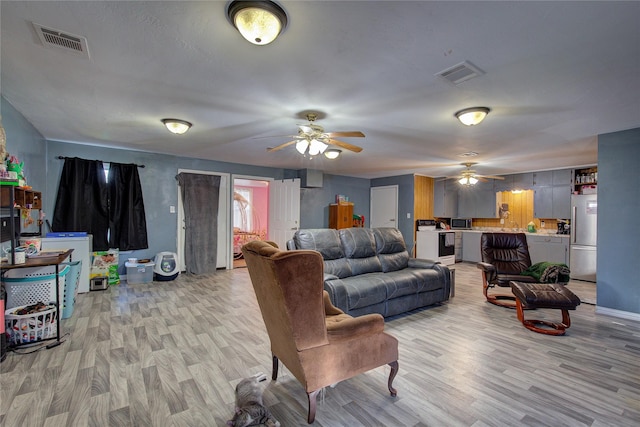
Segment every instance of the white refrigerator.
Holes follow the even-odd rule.
[[[89,292],[91,261],[93,249],[92,244],[92,234],[85,237],[61,237],[59,238],[49,237],[41,239],[41,249],[74,249],[70,257],[74,261],[82,261],[82,265],[78,287],[78,292],[81,293]]]
[[[573,195],[571,201],[571,229],[570,260],[570,277],[573,279],[596,282],[597,209],[597,194],[591,195]]]

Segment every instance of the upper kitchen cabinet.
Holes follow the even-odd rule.
[[[434,182],[434,193],[433,216],[436,217],[458,217],[458,188],[459,184],[454,180],[445,179],[447,180],[438,180]]]
[[[553,171],[541,171],[539,172],[533,172],[533,187],[536,188],[540,187],[553,186]]]
[[[523,173],[521,174],[516,174],[512,175],[512,190],[527,190],[533,188],[533,173]]]
[[[570,218],[571,209],[570,205],[571,195],[571,190],[570,186],[552,186],[548,187],[542,187],[534,189],[534,218]]]
[[[552,184],[555,186],[562,185],[566,186],[570,186],[572,182],[572,169],[563,169],[561,170],[556,170],[552,171],[552,176],[553,180]]]
[[[473,218],[497,218],[496,194],[492,180],[487,180],[487,182],[479,182],[475,185],[471,186],[461,186],[458,192],[458,217]]]
[[[501,192],[502,191],[525,190],[533,188],[533,173],[523,173],[519,174],[505,175],[503,180],[496,179],[494,182],[495,191]]]
[[[538,172],[534,173],[534,216],[537,218],[570,218],[570,204],[572,171],[568,169]]]

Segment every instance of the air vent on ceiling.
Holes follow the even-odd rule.
[[[33,25],[39,38],[45,47],[51,47],[64,50],[71,53],[89,58],[89,53],[86,38],[68,33],[63,32],[59,30],[48,28],[34,22]]]
[[[484,72],[470,62],[466,61],[461,63],[447,69],[436,74],[436,76],[444,79],[450,83],[457,85],[463,82],[476,77],[480,76],[484,74]]]

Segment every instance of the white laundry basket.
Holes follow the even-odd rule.
[[[173,281],[179,274],[179,269],[177,261],[177,254],[170,252],[160,252],[156,254],[154,261],[155,262],[154,271],[154,281]]]

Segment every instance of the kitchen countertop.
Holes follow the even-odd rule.
[[[475,228],[470,230],[466,229],[460,230],[450,230],[453,231],[474,232],[477,233],[489,232],[498,233],[524,233],[525,235],[538,236],[560,237],[563,238],[570,238],[570,234],[558,234],[551,230],[538,230],[538,232],[533,233],[529,232],[524,229],[515,229],[517,230],[510,229],[492,228],[486,227],[488,228]]]

